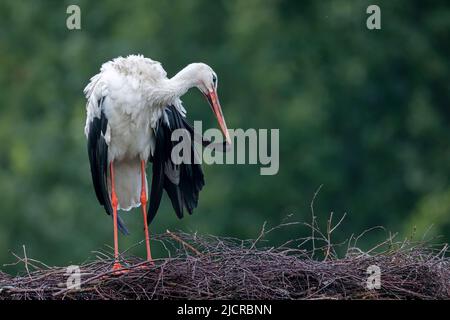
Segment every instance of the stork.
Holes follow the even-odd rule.
[[[127,211],[140,206],[142,210],[144,227],[147,261],[152,262],[148,226],[155,216],[160,204],[164,189],[167,193],[178,218],[183,218],[184,207],[190,215],[197,206],[199,193],[205,183],[200,164],[191,163],[174,164],[171,158],[171,151],[175,144],[170,135],[175,129],[186,129],[192,137],[193,133],[192,127],[185,121],[186,111],[180,99],[189,89],[196,86],[207,99],[216,117],[227,144],[231,141],[217,94],[218,77],[212,68],[203,63],[191,63],[170,79],[160,63],[140,55],[131,55],[127,57],[119,57],[103,64],[99,73],[92,77],[84,90],[87,101],[87,116],[85,129],[92,179],[96,195],[99,202],[113,219],[114,249],[114,260],[113,271],[123,269],[119,260],[118,237],[118,229],[125,234],[129,233],[118,213],[119,210]],[[152,180],[149,200],[149,196],[146,168],[149,161],[152,162]],[[191,148],[194,149],[194,139],[191,139]]]

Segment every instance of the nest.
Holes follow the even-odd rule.
[[[24,264],[26,270],[19,276],[14,277],[0,272],[0,299],[232,299],[429,299],[450,299],[450,262],[447,254],[447,244],[438,248],[423,243],[395,242],[390,238],[369,251],[363,252],[355,246],[356,241],[347,240],[346,251],[342,258],[338,258],[334,246],[330,244],[329,237],[333,228],[328,228],[328,232],[321,237],[324,242],[324,246],[317,246],[319,242],[313,233],[308,239],[292,241],[276,247],[264,246],[265,231],[255,240],[241,240],[193,234],[168,232],[153,237],[153,241],[158,241],[166,248],[168,257],[155,260],[153,265],[132,256],[121,256],[127,263],[125,273],[115,273],[111,270],[113,262],[110,252],[96,252],[93,259],[79,266],[80,282],[74,284],[66,267],[51,267],[26,256],[26,251],[16,262]],[[378,286],[376,276],[371,278],[371,273],[378,268]]]

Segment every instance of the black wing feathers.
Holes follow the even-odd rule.
[[[179,218],[183,217],[184,207],[191,215],[198,203],[199,193],[204,185],[204,176],[200,165],[194,163],[195,152],[194,143],[194,130],[183,118],[174,106],[169,106],[166,110],[168,124],[161,116],[156,133],[156,141],[154,154],[151,160],[153,163],[153,176],[148,215],[148,222],[151,223],[159,207],[162,195],[163,188],[168,195],[171,201],[176,214]],[[171,153],[173,148],[179,141],[171,141],[172,132],[177,129],[186,129],[189,134],[191,149],[191,164],[183,163],[179,165],[175,165],[171,160]],[[183,136],[184,139],[188,137]]]
[[[160,204],[163,192],[164,182],[164,165],[166,153],[165,148],[166,147],[164,143],[165,139],[165,134],[163,129],[160,124],[157,129],[157,133],[156,137],[154,154],[151,160],[153,161],[152,170],[153,171],[151,188],[150,199],[147,217],[148,221],[148,224],[150,224],[156,214]]]

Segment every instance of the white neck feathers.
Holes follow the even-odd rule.
[[[169,79],[164,80],[158,90],[157,94],[161,100],[162,104],[170,104],[172,103],[186,93],[190,88],[197,86],[197,82],[196,76],[190,64],[188,66],[181,70],[176,75]]]

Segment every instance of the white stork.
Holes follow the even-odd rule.
[[[93,183],[97,198],[108,214],[113,216],[115,262],[113,266],[114,270],[122,269],[119,259],[117,228],[124,233],[129,233],[118,215],[118,210],[128,211],[133,208],[141,206],[143,213],[147,260],[152,261],[149,239],[148,226],[156,215],[164,189],[167,193],[178,217],[183,217],[183,207],[191,214],[197,205],[199,192],[204,184],[203,174],[199,164],[187,164],[175,165],[171,161],[171,150],[175,144],[171,139],[171,133],[177,129],[187,129],[192,137],[193,133],[192,127],[184,120],[186,112],[180,99],[190,88],[196,87],[204,94],[216,116],[227,143],[230,144],[230,138],[217,95],[218,76],[208,65],[201,63],[191,63],[170,79],[159,62],[146,58],[141,55],[131,55],[125,58],[119,57],[102,65],[99,73],[92,77],[84,90],[87,100],[87,115],[85,131],[88,142],[88,151]],[[149,206],[147,212],[148,190],[147,179],[145,170],[148,161],[153,162],[153,172]],[[194,142],[191,138],[192,149]]]

